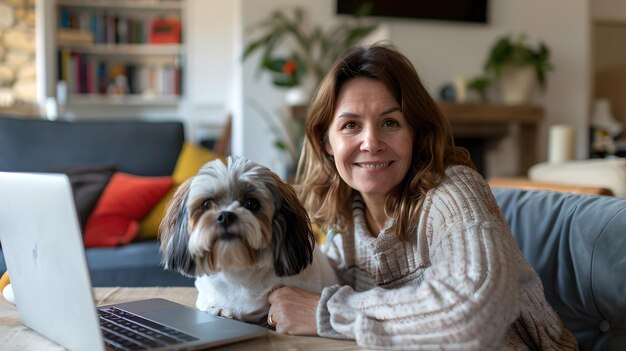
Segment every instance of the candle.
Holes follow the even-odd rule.
[[[454,79],[455,99],[456,103],[463,103],[467,102],[467,87],[468,83],[467,79],[463,76],[459,76]]]
[[[575,143],[576,135],[574,127],[567,125],[555,125],[549,128],[548,163],[559,163],[575,159]]]

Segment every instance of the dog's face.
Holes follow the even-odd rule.
[[[314,238],[306,212],[298,200],[294,190],[269,169],[245,159],[229,157],[227,166],[219,158],[204,165],[197,174],[179,187],[170,203],[160,228],[161,250],[165,267],[189,276],[197,276],[221,271],[238,270],[272,265],[277,276],[295,275],[311,263],[314,244]]]

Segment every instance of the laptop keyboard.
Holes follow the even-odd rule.
[[[107,307],[98,309],[101,328],[106,345],[115,350],[137,350],[161,347],[198,340],[197,338],[179,331],[151,321],[115,307]]]

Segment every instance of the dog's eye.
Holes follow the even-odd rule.
[[[260,205],[259,201],[255,199],[251,198],[245,200],[244,205],[245,208],[251,211],[255,211],[259,209]]]
[[[201,205],[201,209],[204,211],[208,210],[211,206],[211,200],[209,199],[207,199],[203,201]]]

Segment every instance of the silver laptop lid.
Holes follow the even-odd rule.
[[[104,350],[103,343],[81,236],[69,180],[64,174],[5,173],[0,171],[0,239],[10,275],[20,319],[22,323],[70,350]]]

